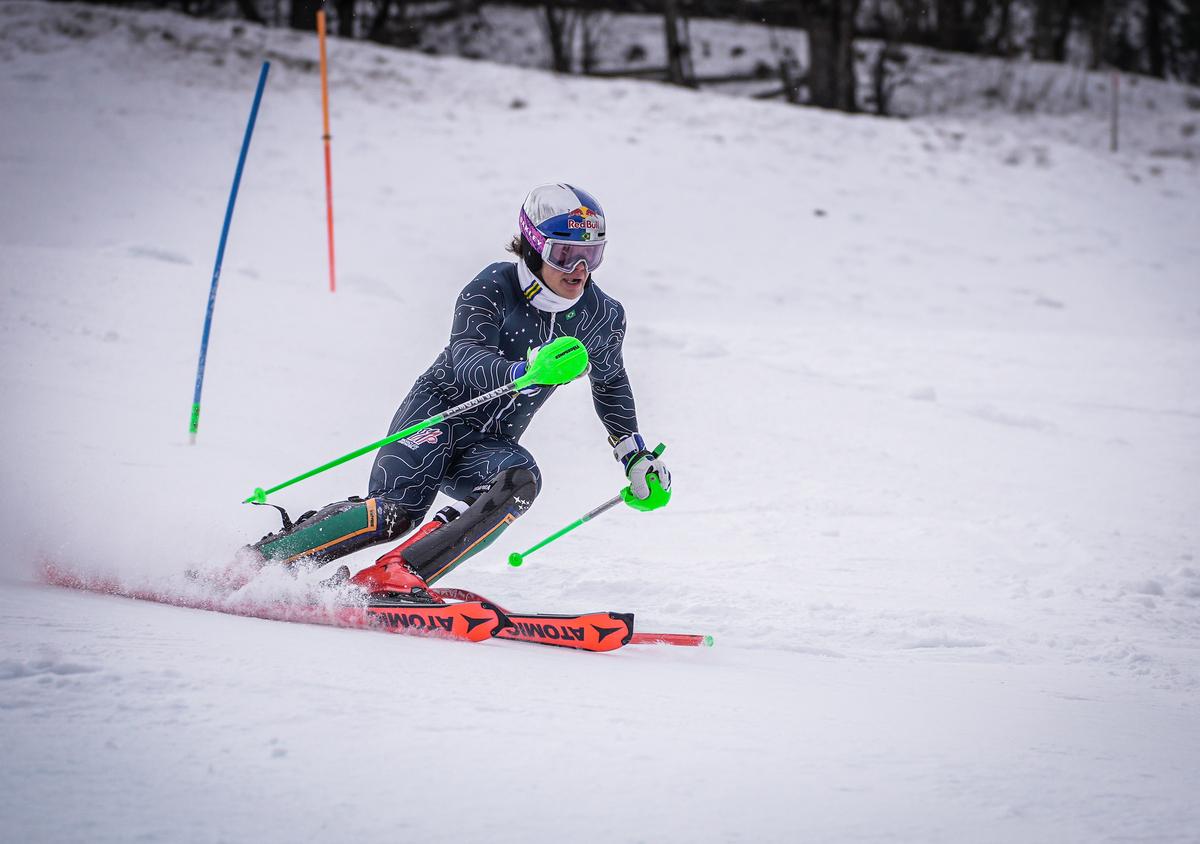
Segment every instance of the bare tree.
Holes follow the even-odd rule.
[[[551,52],[552,70],[561,73],[571,73],[571,60],[569,44],[571,28],[569,24],[570,10],[561,5],[557,0],[547,0],[544,4],[545,22],[548,40]]]
[[[860,0],[805,0],[801,6],[809,45],[809,64],[808,79],[811,104],[849,112],[857,111],[854,47],[855,20]]]
[[[1179,48],[1175,63],[1174,71],[1180,78],[1193,84],[1200,84],[1200,0],[1188,0],[1178,19]]]
[[[367,32],[366,38],[379,43],[387,43],[387,36],[393,3],[393,0],[379,0],[375,15]],[[401,6],[401,15],[403,15],[403,6]]]
[[[876,4],[872,10],[872,25],[882,42],[871,65],[871,97],[874,114],[886,117],[890,112],[890,106],[893,93],[899,85],[909,80],[910,76],[906,74],[907,56],[898,44],[907,26],[904,5],[898,0],[885,0]]]
[[[345,38],[354,38],[354,20],[356,13],[356,0],[335,0],[335,6],[337,13],[337,36]]]
[[[1032,52],[1035,59],[1049,61],[1062,61],[1065,56],[1065,41],[1070,28],[1072,0],[1037,0],[1034,18],[1034,26]]]
[[[772,53],[776,60],[778,72],[782,88],[782,94],[787,102],[794,104],[801,103],[801,88],[804,83],[804,74],[794,49],[780,38],[777,27],[768,27],[769,41]],[[764,70],[769,74],[769,66],[764,66]]]
[[[322,5],[320,0],[292,0],[289,17],[289,27],[299,30],[316,31],[316,14]]]
[[[608,25],[607,13],[588,10],[581,10],[579,20],[581,47],[580,67],[583,74],[590,74],[596,69],[599,63],[599,49],[600,43],[607,31]]]
[[[1166,62],[1164,46],[1164,20],[1166,11],[1164,0],[1146,0],[1145,9],[1144,32],[1144,43],[1146,52],[1147,68],[1150,75],[1161,78],[1166,78]]]
[[[248,21],[259,24],[266,24],[265,20],[259,12],[255,5],[254,0],[237,0],[237,6],[243,17]]]
[[[937,0],[936,8],[937,14],[937,42],[939,47],[946,50],[962,50],[966,48],[966,34],[964,8],[964,0]]]
[[[1089,68],[1095,70],[1108,63],[1109,45],[1109,35],[1112,23],[1114,0],[1085,0],[1082,5],[1082,14],[1089,44]]]
[[[1012,35],[1012,0],[998,0],[998,16],[994,36],[991,43],[992,52],[1001,56],[1010,56],[1014,51],[1014,47]]]
[[[664,0],[664,22],[669,80],[676,85],[692,85],[690,45],[686,30],[686,23],[679,13],[679,0]]]

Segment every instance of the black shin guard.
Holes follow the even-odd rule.
[[[408,519],[397,506],[383,499],[353,497],[347,500],[333,503],[314,513],[308,514],[279,532],[270,534],[252,546],[265,560],[290,564],[298,562],[315,565],[322,564],[370,546],[395,539],[407,532],[411,525]]]
[[[426,582],[432,583],[449,572],[466,559],[487,547],[511,524],[530,507],[537,492],[537,483],[533,474],[525,469],[507,469],[495,476],[487,487],[461,516],[403,550],[404,561]]]

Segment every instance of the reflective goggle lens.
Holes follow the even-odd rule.
[[[589,274],[600,266],[606,242],[585,243],[554,241],[547,240],[547,248],[543,254],[543,258],[554,267],[563,272],[571,272],[580,261],[584,263]]]

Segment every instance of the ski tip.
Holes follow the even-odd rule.
[[[702,646],[707,647],[714,647],[714,637],[711,635],[704,635],[701,642]]]
[[[254,490],[251,496],[244,500],[243,503],[252,503],[261,504],[266,502],[266,494],[263,488],[259,487]]]

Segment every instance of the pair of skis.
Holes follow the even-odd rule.
[[[712,646],[713,640],[711,636],[697,634],[635,633],[633,613],[598,612],[575,615],[527,614],[510,611],[469,590],[453,588],[441,588],[433,591],[443,599],[460,602],[449,606],[484,605],[494,607],[510,624],[502,626],[493,634],[495,638],[592,651],[611,651],[628,644],[640,645],[663,644],[682,646]]]
[[[372,599],[365,608],[366,615],[380,628],[388,631],[443,636],[474,642],[496,638],[592,651],[610,651],[631,643],[633,639],[633,614],[602,612],[573,615],[518,614],[507,611],[487,599],[469,593],[469,598],[436,605],[392,604],[378,598]],[[438,591],[440,597],[454,597]]]
[[[340,605],[244,602],[236,599],[129,586],[115,579],[84,575],[49,563],[42,569],[42,580],[50,585],[182,607],[271,620],[390,632],[476,642],[499,639],[596,652],[612,651],[629,644],[712,645],[710,635],[635,633],[632,613],[598,612],[573,615],[530,614],[509,611],[472,591],[448,588],[433,591],[449,603],[425,605],[389,600],[385,595],[371,596],[366,603]]]

